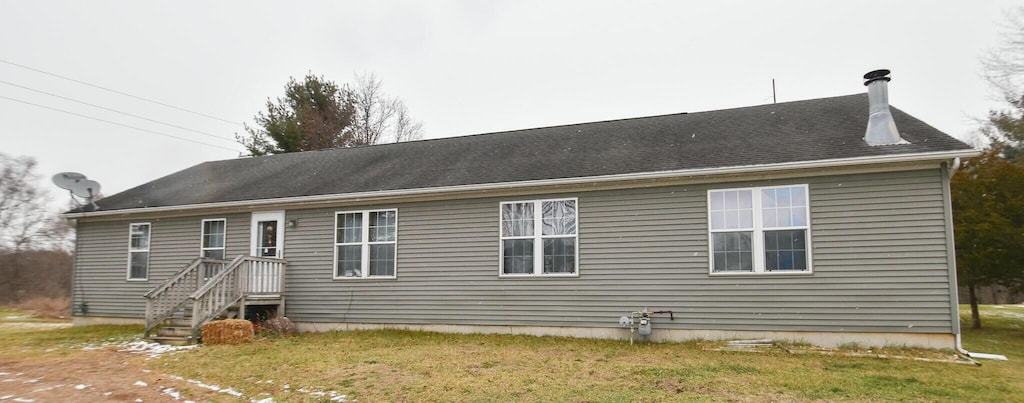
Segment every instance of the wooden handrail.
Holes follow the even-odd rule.
[[[226,260],[198,257],[190,262],[186,267],[145,294],[146,305],[144,334],[147,336],[159,323],[170,317],[189,301],[188,297],[195,289],[200,288],[203,282],[205,273],[210,269],[210,265],[222,265],[230,263]]]
[[[189,298],[194,300],[200,297],[214,287],[218,283],[222,281],[226,277],[240,266],[242,262],[246,260],[246,255],[240,255],[232,260],[228,266],[221,270],[213,277],[206,281],[204,285],[191,294]]]
[[[188,265],[174,276],[166,280],[143,295],[143,297],[149,299],[155,295],[162,292],[176,281],[188,274],[189,271],[195,269],[203,261],[204,257],[197,257]]]
[[[284,277],[284,268],[287,262],[283,259],[265,258],[241,255],[233,260],[187,298],[192,301],[192,311],[191,324],[193,337],[198,336],[201,325],[207,321],[216,317],[233,305],[244,299],[248,292],[248,285],[242,283],[249,281],[252,274],[253,263],[267,263],[279,265],[278,276]],[[283,292],[283,278],[278,283],[277,292]]]

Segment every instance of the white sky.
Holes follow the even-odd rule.
[[[355,73],[374,72],[389,93],[402,97],[415,118],[424,122],[426,138],[444,137],[610,119],[739,107],[772,102],[771,79],[776,79],[779,102],[865,92],[860,75],[876,68],[892,69],[891,103],[955,137],[966,138],[976,127],[972,120],[998,104],[980,76],[979,56],[998,44],[1004,12],[1023,4],[1010,1],[847,1],[843,2],[681,1],[326,2],[72,1],[35,2],[0,0],[0,59],[237,122],[231,124],[154,105],[0,62],[0,96],[34,103],[241,151],[231,138],[264,107],[267,97],[279,97],[289,76],[302,77],[308,70],[340,83],[352,82]],[[0,98],[0,152],[37,158],[42,181],[62,205],[67,199],[48,179],[59,171],[79,171],[102,184],[108,196],[204,161],[237,157],[239,153],[82,118]],[[110,112],[16,87],[3,82],[75,99],[224,137],[219,139]]]

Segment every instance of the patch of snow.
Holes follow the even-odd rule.
[[[80,384],[79,384],[74,387],[77,390],[83,390],[92,385]]]
[[[137,403],[143,403],[143,400],[140,398],[139,398],[134,401]]]
[[[102,394],[105,396],[110,396],[114,393],[109,391]]]
[[[36,401],[34,399],[22,398],[18,397],[20,398],[16,398],[12,401],[16,402],[23,403],[32,403]]]
[[[208,389],[210,390],[219,392],[221,389],[219,386],[206,384],[200,381],[192,379],[188,379],[187,382],[194,384],[202,388]]]
[[[5,372],[0,372],[0,376],[8,375],[11,373]]]
[[[0,396],[0,400],[6,400],[11,398],[15,396],[13,395],[3,395],[5,396]]]
[[[230,388],[228,388],[220,390],[220,393],[224,393],[237,397],[241,397],[243,396],[241,392],[235,390]]]
[[[134,384],[134,386],[138,386],[145,387],[149,385],[145,382],[141,381],[136,381]]]
[[[22,382],[24,383],[37,383],[42,378],[33,378],[35,379],[31,379],[24,381]]]
[[[181,394],[177,391],[172,388],[167,388],[160,391],[164,394],[169,396],[175,400],[180,400],[181,398]]]
[[[193,349],[198,347],[198,345],[178,346],[165,345],[153,342],[149,342],[141,340],[136,340],[121,345],[122,349],[116,351],[143,354],[148,354],[148,358],[158,358],[164,354]]]
[[[263,399],[259,400],[251,400],[251,403],[272,403],[274,402],[273,398],[268,397],[268,398]]]

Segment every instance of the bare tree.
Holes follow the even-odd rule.
[[[15,158],[0,153],[0,249],[6,256],[0,276],[7,280],[8,292],[17,300],[24,290],[24,252],[32,250],[52,248],[60,245],[61,235],[66,233],[59,219],[47,206],[48,194],[37,186],[38,176],[34,171],[36,164],[34,159],[26,157]]]
[[[349,91],[355,103],[355,116],[350,127],[354,143],[365,145],[415,140],[422,137],[422,123],[412,120],[404,103],[400,98],[387,95],[382,89],[382,84],[373,73],[366,75],[356,75],[356,86]]]
[[[999,46],[989,50],[981,60],[985,78],[997,91],[1002,101],[1014,102],[1022,99],[1024,87],[1024,7],[1020,7],[1007,11],[1001,33],[1003,37]]]
[[[422,123],[412,119],[404,103],[398,103],[394,119],[394,142],[402,142],[422,139]]]

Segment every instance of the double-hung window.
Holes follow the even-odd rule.
[[[202,235],[201,256],[218,259],[224,259],[225,255],[225,245],[226,223],[226,219],[207,219],[202,221]]]
[[[334,278],[395,278],[396,272],[397,214],[397,210],[375,210],[344,212],[336,213],[335,267]]]
[[[709,229],[711,260],[711,273],[786,273],[811,271],[808,189],[807,185],[784,186],[715,190],[709,191]]]
[[[130,224],[129,237],[128,264],[127,280],[148,280],[148,275],[150,251],[150,243],[151,227],[150,223],[135,223]]]
[[[500,204],[501,237],[500,258],[501,265],[500,274],[504,276],[527,275],[578,275],[577,248],[577,199],[568,199],[504,202]]]

